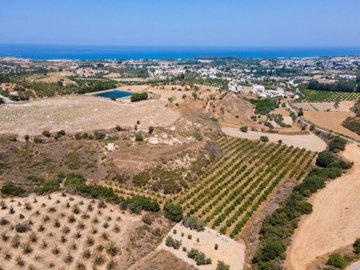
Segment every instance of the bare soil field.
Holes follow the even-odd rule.
[[[49,73],[46,75],[34,75],[29,77],[30,82],[31,81],[34,81],[48,83],[56,83],[60,81],[61,80],[63,80],[63,83],[67,85],[73,84],[77,84],[76,83],[68,78],[69,76],[73,76],[76,75],[72,72],[68,71],[61,71],[59,72],[53,72]]]
[[[219,100],[214,103],[214,107],[218,109],[214,113],[221,123],[222,126],[233,127],[249,126],[250,127],[260,128],[264,127],[264,126],[255,122],[250,118],[254,113],[254,108],[252,104],[248,102],[234,94],[228,93],[223,100]],[[221,108],[224,108],[222,113]]]
[[[41,134],[42,130],[57,131],[62,129],[68,132],[88,131],[98,129],[106,129],[113,128],[117,125],[130,127],[134,127],[137,121],[140,121],[142,128],[146,129],[150,126],[167,126],[172,124],[179,118],[180,114],[172,109],[165,107],[166,103],[160,100],[151,100],[134,103],[122,103],[96,97],[82,95],[84,96],[74,96],[58,97],[32,101],[20,104],[13,105],[1,106],[0,111],[0,119],[1,133],[15,133],[21,135],[27,134],[32,135]]]
[[[320,191],[310,198],[310,201],[313,206],[313,212],[309,215],[303,217],[293,237],[292,243],[288,251],[287,262],[289,269],[296,270],[303,270],[317,257],[351,244],[360,236],[360,198],[359,194],[360,186],[360,151],[359,147],[353,144],[347,144],[345,151],[341,154],[348,160],[354,162],[353,168],[346,174],[328,183],[325,188]]]
[[[338,112],[351,112],[350,108],[354,106],[355,102],[356,101],[342,101],[338,103],[338,108],[335,108],[335,102],[323,102],[295,103],[293,105],[298,108],[303,108],[305,112],[306,111],[316,111],[323,112],[327,111]]]
[[[1,216],[1,245],[0,249],[1,263],[0,269],[35,269],[39,270],[46,269],[127,269],[137,261],[156,248],[170,228],[169,224],[163,217],[153,216],[153,222],[150,227],[142,221],[141,215],[134,216],[122,212],[118,206],[102,203],[98,200],[93,200],[65,193],[55,193],[48,196],[37,196],[33,195],[23,198],[4,199],[0,210]]]
[[[269,141],[276,142],[280,140],[286,145],[293,146],[306,149],[312,151],[320,152],[326,149],[327,144],[315,135],[311,133],[302,135],[290,135],[271,133],[265,133],[261,132],[249,131],[245,133],[236,128],[222,127],[222,131],[226,134],[233,137],[244,138],[254,140],[259,140],[261,136],[267,136],[269,139]]]
[[[325,112],[309,111],[305,111],[304,114],[304,118],[317,125],[320,127],[337,132],[338,133],[348,136],[355,139],[360,140],[360,136],[346,128],[342,126],[342,122],[348,117],[353,117],[356,115],[352,112]]]
[[[218,261],[222,261],[229,265],[231,270],[242,270],[245,258],[245,244],[237,242],[226,236],[221,235],[217,232],[206,227],[204,231],[200,232],[187,228],[180,224],[176,224],[170,231],[168,235],[172,237],[173,239],[181,241],[182,244],[180,248],[176,250],[172,247],[166,246],[165,242],[166,236],[159,247],[170,252],[179,258],[199,269],[215,270]],[[188,252],[192,248],[199,250],[205,254],[207,258],[211,258],[213,264],[201,266],[196,265],[195,261],[187,257],[187,253],[183,249],[184,246]],[[218,244],[218,250],[215,249],[215,244]]]
[[[178,103],[180,104],[184,102],[188,99],[192,97],[192,93],[193,89],[188,86],[178,85],[173,85],[153,86],[145,84],[143,85],[121,86],[120,89],[138,92],[146,91],[147,92],[152,92],[160,95],[160,100],[164,101],[169,102],[169,98],[171,98],[173,103]],[[205,99],[211,95],[219,94],[218,89],[214,87],[198,86],[197,94],[200,99]],[[187,96],[184,98],[183,96]]]
[[[194,267],[173,255],[171,252],[165,250],[161,250],[140,265],[134,268],[134,269],[139,270],[147,270],[151,269],[156,270],[170,270],[168,269],[175,270],[194,270],[198,269]]]

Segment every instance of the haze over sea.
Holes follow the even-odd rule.
[[[8,45],[0,44],[0,57],[13,57],[39,59],[181,59],[189,59],[199,57],[231,57],[254,58],[298,57],[342,56],[360,56],[360,47],[266,47],[185,47],[163,46],[95,46],[73,45]]]

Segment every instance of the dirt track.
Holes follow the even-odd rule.
[[[288,269],[295,270],[303,270],[317,257],[333,251],[342,247],[353,243],[360,235],[360,198],[359,194],[360,186],[360,150],[358,146],[352,144],[347,146],[342,155],[347,159],[354,162],[354,166],[347,174],[327,184],[325,188],[314,195],[310,200],[313,206],[313,212],[302,219],[297,230],[294,235],[292,244],[288,252],[287,261]]]

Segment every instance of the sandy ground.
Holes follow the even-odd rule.
[[[103,98],[82,95],[84,96],[74,96],[58,97],[32,101],[20,104],[4,106],[0,106],[0,133],[17,133],[21,135],[27,134],[32,135],[41,134],[42,130],[57,131],[63,129],[68,132],[88,131],[98,129],[106,129],[113,128],[117,125],[131,127],[139,120],[141,124],[141,128],[146,129],[150,126],[167,126],[172,124],[180,115],[179,113],[166,107],[166,102],[159,100],[151,100],[134,103],[118,101],[114,101]]]
[[[342,155],[347,159],[354,162],[353,168],[346,174],[339,178],[328,183],[326,187],[311,197],[310,201],[313,206],[313,212],[302,219],[297,230],[294,235],[292,244],[288,250],[287,263],[292,270],[304,270],[308,264],[317,257],[351,244],[360,236],[360,198],[359,194],[360,186],[360,148],[353,144],[347,146]]]
[[[360,136],[353,132],[342,126],[342,122],[348,117],[353,117],[356,115],[352,112],[325,112],[309,111],[305,111],[304,114],[304,118],[319,126],[320,127],[337,132],[338,133],[348,136],[355,139],[360,140]]]
[[[286,135],[282,134],[266,133],[251,131],[245,133],[236,128],[223,127],[222,130],[227,135],[240,138],[245,138],[254,140],[258,140],[262,136],[266,136],[270,139],[268,141],[277,142],[280,140],[286,145],[293,146],[306,149],[312,151],[320,152],[326,149],[326,143],[318,137],[312,133],[303,135]]]
[[[242,270],[245,258],[245,244],[237,242],[206,227],[203,232],[198,232],[194,230],[191,230],[183,226],[179,223],[174,226],[174,228],[168,233],[173,239],[182,241],[182,246],[177,250],[171,247],[166,247],[165,242],[166,236],[164,240],[158,248],[169,251],[177,257],[201,270],[215,270],[218,261],[222,261],[229,265],[231,270]],[[212,265],[196,266],[195,261],[187,257],[187,252],[182,251],[185,246],[188,252],[192,248],[197,249],[204,253],[208,257],[212,259]],[[218,250],[215,250],[215,244],[218,244]],[[192,235],[191,239],[187,239],[189,235]],[[174,229],[176,230],[176,234],[174,234]],[[184,236],[180,236],[183,232]],[[196,242],[198,238],[200,242]]]
[[[141,219],[141,215],[133,215],[122,213],[118,206],[107,204],[105,208],[100,206],[99,201],[68,194],[55,193],[50,196],[31,196],[23,198],[5,199],[6,208],[0,207],[0,218],[4,218],[8,223],[1,221],[0,232],[2,236],[0,240],[0,264],[2,269],[30,269],[31,264],[36,270],[51,269],[76,269],[77,263],[83,263],[87,269],[107,269],[107,264],[112,260],[117,263],[116,270],[126,269],[152,249],[156,247],[157,243],[148,241],[149,233],[138,235],[144,225]],[[16,225],[22,223],[31,221],[30,231],[24,232],[16,232]],[[112,241],[118,251],[111,256],[107,250]],[[164,227],[165,222],[162,218],[161,224],[156,221],[149,230]],[[18,256],[24,260],[25,267],[16,266]],[[101,257],[105,261],[98,265],[94,265],[95,257]],[[19,247],[14,246],[14,238],[17,234],[19,238]],[[91,257],[84,257],[83,252],[88,249]],[[32,250],[24,251],[28,244]],[[10,209],[14,209],[14,213],[10,213]],[[157,233],[161,236],[162,230]],[[32,239],[31,235],[37,237]],[[70,222],[70,218],[75,219]],[[4,236],[8,237],[6,241]],[[92,239],[93,243],[88,240]]]
[[[170,251],[162,250],[158,252],[153,256],[134,269],[139,270],[151,270],[149,269],[156,270],[196,270],[196,268],[188,264],[182,260],[173,255]]]
[[[294,106],[299,108],[303,108],[306,111],[318,111],[322,112],[330,110],[331,111],[336,112],[334,111],[341,112],[350,112],[350,108],[354,106],[355,102],[353,101],[341,101],[339,104],[338,108],[334,107],[335,102],[323,102],[303,103],[295,103]]]

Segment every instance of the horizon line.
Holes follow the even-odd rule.
[[[136,45],[114,44],[64,44],[60,43],[56,44],[48,43],[0,43],[0,46],[20,46],[18,45],[27,46],[80,46],[93,47],[97,46],[102,47],[133,47],[137,48],[146,47],[151,48],[149,47],[172,48],[360,48],[360,45],[348,45],[344,46],[330,45],[331,46],[325,45]]]

